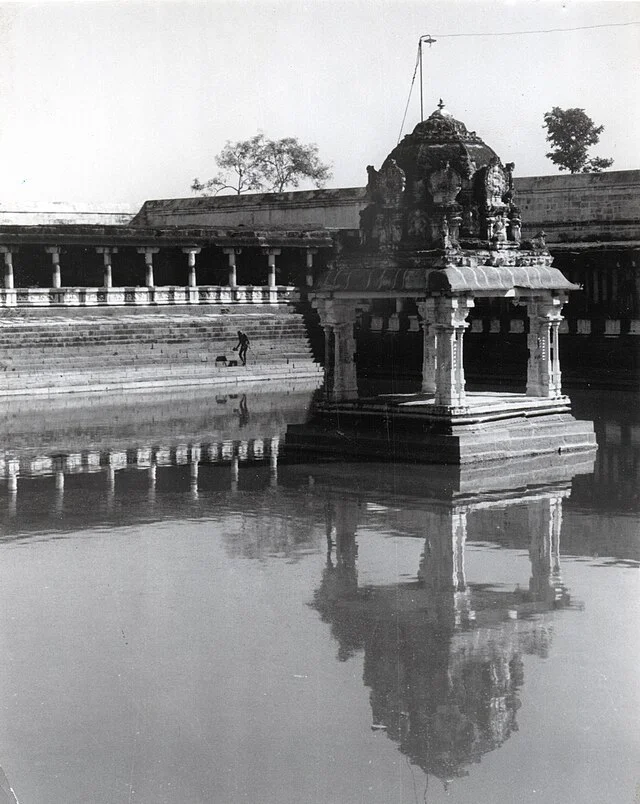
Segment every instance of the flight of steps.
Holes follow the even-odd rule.
[[[118,389],[168,387],[320,376],[321,366],[313,359],[302,315],[285,306],[262,308],[248,306],[220,309],[183,307],[123,309],[110,308],[12,311],[0,317],[0,395],[39,394]],[[251,340],[246,367],[222,365],[215,359],[224,355],[229,360],[236,360],[237,330],[245,331]]]

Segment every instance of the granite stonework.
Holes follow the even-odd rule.
[[[570,412],[570,401],[566,396],[556,400],[532,400],[517,394],[469,394],[467,407],[453,412],[445,407],[436,408],[432,400],[362,400],[349,404],[315,406],[315,414],[308,423],[291,425],[287,430],[286,445],[289,454],[303,454],[325,459],[334,456],[346,459],[462,465],[495,462],[532,456],[552,456],[583,452],[587,457],[595,455],[597,446],[592,423],[575,419]]]
[[[316,406],[310,439],[305,432],[291,433],[289,443],[300,449],[346,450],[362,457],[378,457],[448,463],[468,463],[553,452],[592,449],[596,443],[591,423],[576,421],[569,412],[569,399],[562,394],[559,341],[562,308],[572,290],[578,289],[555,268],[542,232],[523,240],[521,212],[514,200],[513,163],[504,164],[482,140],[441,106],[393,150],[379,170],[368,166],[367,205],[360,214],[360,243],[342,250],[308,293],[325,333],[325,402]],[[354,328],[359,313],[380,301],[393,301],[399,313],[407,301],[417,309],[423,332],[422,398],[409,400],[363,399],[359,396]],[[463,347],[467,319],[477,299],[508,299],[526,309],[529,325],[526,393],[520,394],[471,395],[466,388]]]

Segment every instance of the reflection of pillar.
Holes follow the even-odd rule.
[[[199,465],[198,460],[192,458],[189,465],[190,469],[190,489],[193,497],[197,499],[198,493]]]
[[[463,342],[464,330],[468,325],[465,320],[473,304],[473,300],[467,297],[439,297],[435,300],[436,358],[435,372],[436,376],[435,401],[436,405],[451,407],[465,406],[466,401],[463,351]]]
[[[435,299],[430,298],[418,303],[418,311],[422,319],[423,337],[422,385],[421,388],[422,392],[428,394],[434,394],[436,387],[437,340],[435,324]]]
[[[237,492],[238,488],[239,472],[239,460],[238,455],[233,455],[231,463],[231,492]]]
[[[279,438],[275,435],[271,440],[269,462],[270,460],[270,485],[273,487],[277,486],[278,482],[278,465],[279,443]]]
[[[356,535],[359,517],[359,509],[357,500],[344,498],[339,498],[328,501],[325,510],[328,551],[327,558],[328,568],[332,571],[331,580],[331,596],[336,598],[356,594],[358,585],[357,574],[357,548]],[[331,555],[335,546],[335,568],[331,562]],[[330,538],[333,534],[335,541]]]
[[[55,474],[56,504],[56,511],[59,515],[63,513],[64,501],[64,486],[65,482],[64,473],[58,470]]]
[[[115,496],[115,469],[111,464],[107,468],[107,506],[109,510],[112,507]]]
[[[157,468],[156,464],[152,463],[147,470],[148,478],[148,500],[151,504],[155,503],[156,495],[156,490]]]
[[[11,517],[15,517],[17,508],[18,476],[18,471],[17,466],[10,465],[8,468],[8,474],[7,483],[9,495],[8,504],[8,512]]]
[[[201,252],[201,248],[197,247],[186,247],[181,250],[187,255],[188,263],[188,287],[196,287],[197,283],[196,270],[196,256]]]
[[[465,508],[458,506],[428,511],[427,535],[423,557],[418,575],[426,591],[430,609],[435,615],[435,619],[443,626],[451,628],[459,624],[464,616],[469,616],[467,587],[465,573],[464,558],[467,530],[467,513]]]
[[[528,507],[528,523],[530,535],[530,546],[529,550],[531,565],[530,591],[535,599],[546,603],[550,606],[567,604],[569,599],[568,593],[562,582],[560,567],[560,541],[562,522],[562,496],[532,501]]]
[[[561,311],[565,298],[549,296],[543,300],[527,303],[530,326],[528,338],[529,355],[527,369],[527,395],[536,397],[555,398],[561,396],[561,378],[558,335],[560,323],[562,319]]]
[[[113,283],[112,280],[112,255],[118,252],[118,249],[114,247],[98,247],[96,249],[97,253],[102,254],[104,267],[103,274],[103,287],[107,288],[111,288]]]
[[[4,285],[5,289],[14,289],[14,283],[13,260],[12,262],[13,252],[17,249],[5,246],[0,246],[0,251],[4,256],[4,262],[5,266],[4,273]]]
[[[53,246],[51,247],[46,247],[45,251],[51,255],[52,261],[52,288],[61,288],[60,253],[61,250],[59,246]]]
[[[146,287],[154,287],[153,259],[153,255],[159,252],[159,248],[144,247],[136,249],[138,252],[144,255],[146,269],[145,280]]]

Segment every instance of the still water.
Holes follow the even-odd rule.
[[[427,466],[293,463],[285,442],[287,424],[303,422],[311,392],[248,392],[76,403],[50,399],[45,406],[4,405],[0,457],[0,766],[0,802],[11,801],[9,782],[21,804],[237,804],[359,804],[539,802],[637,802],[639,713],[640,422],[636,395],[579,394],[576,413],[596,421],[598,454],[461,471]]]

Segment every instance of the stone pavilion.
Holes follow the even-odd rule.
[[[442,104],[395,147],[378,170],[368,166],[367,205],[360,214],[360,243],[344,250],[318,279],[310,295],[325,332],[325,400],[318,405],[309,441],[300,427],[290,434],[290,444],[357,455],[461,463],[543,453],[591,449],[595,446],[592,423],[576,421],[570,413],[570,400],[562,393],[558,341],[562,309],[570,291],[580,289],[554,267],[542,233],[528,241],[521,237],[521,215],[514,196],[513,163],[505,164],[481,138],[450,114]],[[399,312],[406,303],[416,304],[424,336],[421,393],[364,398],[358,394],[354,330],[358,314],[377,300],[393,300]],[[528,358],[526,387],[522,393],[470,392],[466,389],[463,348],[467,317],[477,298],[507,299],[526,308],[528,319]]]

